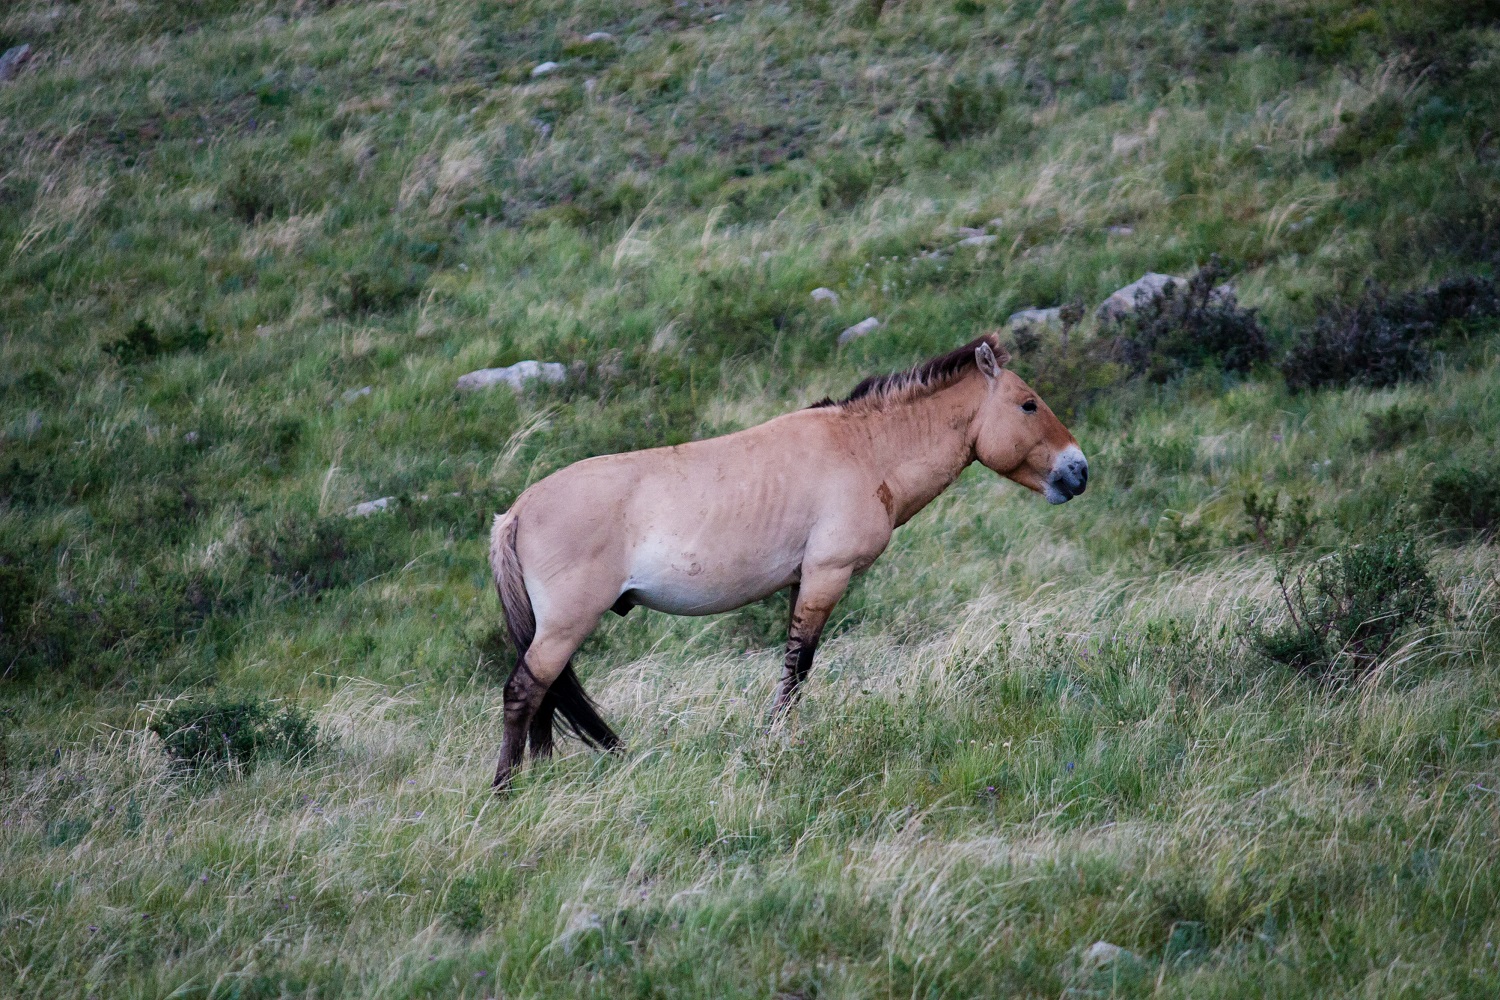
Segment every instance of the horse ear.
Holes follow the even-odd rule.
[[[997,378],[1002,368],[1009,360],[1009,355],[1002,347],[998,355],[988,342],[982,342],[976,349],[975,354],[977,366],[987,379],[992,381]]]

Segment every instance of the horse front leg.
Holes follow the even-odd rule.
[[[801,685],[810,671],[821,634],[832,611],[846,590],[851,574],[847,567],[809,573],[805,568],[799,584],[793,584],[791,616],[782,677],[774,701],[772,715],[773,723],[783,717],[797,697]]]

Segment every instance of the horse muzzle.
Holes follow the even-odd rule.
[[[1063,450],[1057,457],[1047,481],[1044,495],[1048,502],[1054,504],[1062,504],[1086,491],[1088,477],[1088,463],[1078,446],[1074,445]]]

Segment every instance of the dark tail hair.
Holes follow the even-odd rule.
[[[535,636],[536,627],[534,611],[526,587],[516,548],[518,518],[513,514],[497,516],[491,544],[490,562],[509,636],[518,656],[522,662]],[[549,688],[537,713],[539,719],[553,719],[560,713],[569,731],[587,745],[598,749],[613,750],[623,747],[623,742],[600,715],[595,704],[582,686],[570,661]]]

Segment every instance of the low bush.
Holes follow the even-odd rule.
[[[1162,383],[1191,369],[1214,366],[1226,371],[1245,372],[1271,357],[1268,338],[1254,311],[1240,308],[1233,291],[1223,284],[1228,272],[1215,257],[1191,277],[1184,289],[1168,284],[1161,294],[1138,303],[1135,309],[1111,324],[1115,349],[1119,358],[1132,372]]]
[[[1492,462],[1474,464],[1455,465],[1438,472],[1431,482],[1423,511],[1440,527],[1459,536],[1488,536],[1500,523],[1500,468]]]
[[[1307,541],[1317,525],[1317,520],[1311,511],[1311,498],[1307,496],[1292,497],[1284,506],[1279,491],[1266,495],[1252,488],[1243,498],[1243,509],[1248,525],[1240,541],[1254,544],[1266,552],[1288,552],[1298,549]]]
[[[987,80],[974,80],[961,76],[950,80],[939,98],[921,100],[917,110],[926,120],[931,138],[944,145],[949,145],[997,127],[1006,119],[1009,102],[1007,93],[997,85]]]
[[[1427,413],[1423,407],[1403,407],[1398,404],[1385,409],[1370,412],[1365,415],[1367,429],[1360,443],[1374,451],[1387,451],[1405,442],[1425,426]]]
[[[151,724],[151,729],[162,739],[166,753],[178,764],[190,770],[235,766],[247,769],[265,760],[294,760],[307,757],[322,748],[316,725],[305,712],[293,706],[275,710],[264,700],[248,699],[191,703],[176,706]]]
[[[288,200],[284,184],[278,172],[260,167],[240,163],[235,166],[222,191],[226,206],[235,218],[248,225],[258,224],[286,211]]]
[[[1276,628],[1257,628],[1252,635],[1253,644],[1265,656],[1319,679],[1344,679],[1369,669],[1404,635],[1433,619],[1442,610],[1442,599],[1417,538],[1404,526],[1380,534],[1363,543],[1346,545],[1292,576],[1284,568],[1277,577],[1288,617]]]
[[[144,318],[138,318],[122,338],[103,347],[104,352],[124,365],[150,360],[160,355],[184,350],[201,351],[209,345],[213,334],[196,321],[161,333]]]
[[[1344,306],[1327,305],[1313,326],[1300,332],[1280,366],[1289,388],[1293,391],[1356,384],[1378,387],[1425,376],[1431,365],[1430,342],[1450,323],[1500,316],[1500,292],[1491,278],[1467,277],[1448,280],[1425,290],[1392,296],[1371,283],[1356,304]]]

